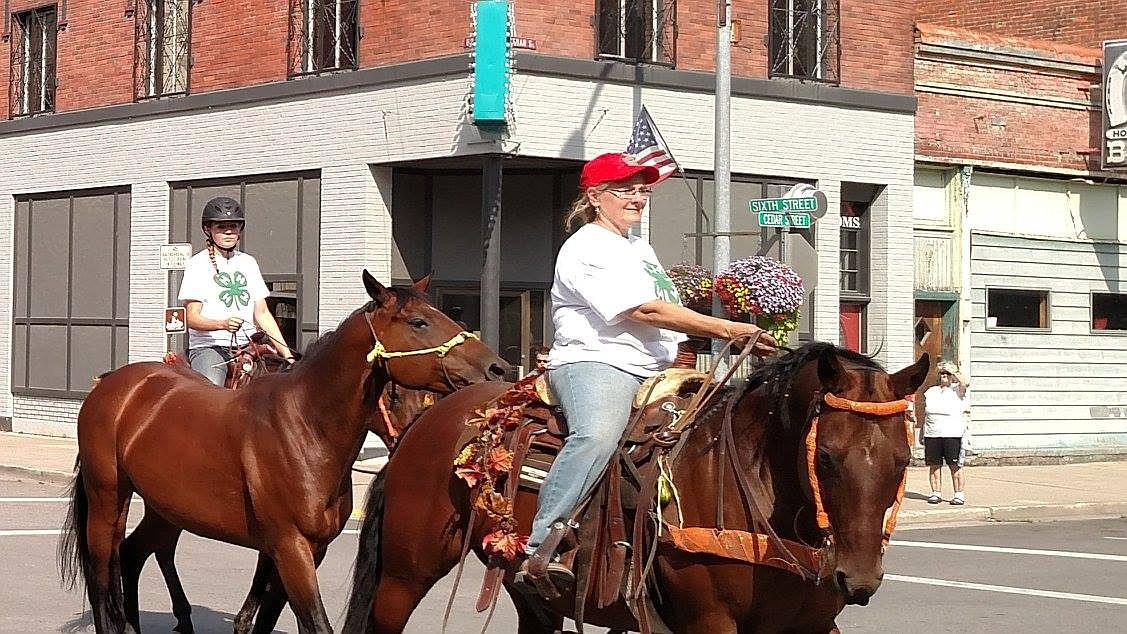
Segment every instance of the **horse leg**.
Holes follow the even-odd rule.
[[[288,601],[288,597],[279,577],[275,573],[262,590],[260,606],[252,634],[270,634],[276,625],[281,613]],[[314,555],[314,567],[319,567],[327,552],[327,548],[324,548]],[[273,563],[267,558],[271,571],[274,571]]]
[[[251,631],[251,627],[262,602],[263,595],[266,591],[268,582],[274,579],[277,584],[276,571],[272,560],[266,555],[260,552],[258,558],[252,584],[247,596],[239,612],[235,618],[233,630],[235,634],[246,634]]]
[[[174,630],[183,634],[191,634],[193,630],[190,616],[191,606],[185,594],[174,563],[175,550],[181,530],[146,508],[145,514],[136,528],[121,544],[122,576],[125,615],[128,621],[139,631],[138,580],[149,555],[155,554],[168,590],[177,624]]]
[[[194,628],[191,618],[192,606],[186,596],[175,566],[175,553],[180,530],[172,540],[171,544],[166,547],[156,551],[155,556],[170,595],[173,613],[177,621],[176,626],[172,630],[184,634],[193,634]]]
[[[314,554],[308,541],[302,536],[295,534],[281,539],[272,557],[298,623],[299,633],[324,633],[331,634],[332,630],[319,591]]]
[[[136,632],[135,628],[125,620],[119,547],[124,538],[129,502],[132,492],[127,486],[118,484],[115,479],[100,487],[96,485],[90,487],[88,519],[85,529],[88,552],[89,572],[87,578],[87,587],[96,633],[101,634],[111,632]]]

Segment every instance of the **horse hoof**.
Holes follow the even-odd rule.
[[[173,629],[174,632],[178,632],[181,634],[194,634],[194,627],[190,621],[178,621],[176,626]]]

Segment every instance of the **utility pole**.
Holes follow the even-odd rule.
[[[730,184],[731,178],[730,155],[731,46],[731,0],[717,0],[717,23],[714,142],[714,179],[715,189],[713,225],[714,237],[714,270],[718,275],[730,262]],[[725,356],[719,367],[721,371],[727,371],[727,350],[724,342],[713,339],[712,352],[714,356],[719,354]],[[722,310],[718,296],[713,295],[713,315],[722,316]]]

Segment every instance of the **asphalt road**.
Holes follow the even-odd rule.
[[[1006,632],[1027,630],[1093,632],[1121,631],[1127,615],[1127,518],[1059,522],[998,524],[899,531],[886,559],[886,580],[868,607],[849,607],[837,620],[844,631],[898,632],[917,627],[933,632]],[[67,507],[63,485],[0,479],[0,634],[85,632],[90,622],[81,595],[60,589],[55,562],[56,537]],[[253,552],[188,535],[181,539],[178,561],[197,631],[204,634],[227,632],[245,594],[256,561]],[[346,532],[333,544],[319,572],[325,603],[333,622],[340,626],[356,542],[355,532]],[[175,622],[158,568],[150,562],[141,581],[142,629],[149,632],[168,632]],[[474,562],[468,567],[448,631],[478,633],[485,619],[472,608],[482,569]],[[428,596],[407,628],[410,633],[438,633],[451,584],[449,577]],[[500,633],[515,631],[515,615],[503,598],[488,631]],[[296,633],[296,622],[287,609],[277,630]],[[140,517],[140,505],[134,504],[133,523]]]

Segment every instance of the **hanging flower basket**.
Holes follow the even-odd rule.
[[[670,279],[678,291],[683,305],[699,312],[710,312],[713,292],[713,273],[708,269],[701,265],[682,262],[669,268],[667,272]]]
[[[806,295],[802,279],[788,266],[766,256],[754,256],[734,261],[718,275],[715,281],[715,290],[725,311],[734,319],[752,319],[771,334],[779,345],[786,345],[790,335],[797,327],[799,311]]]

